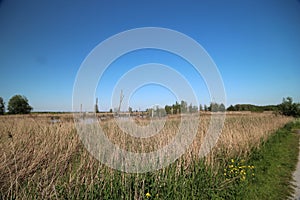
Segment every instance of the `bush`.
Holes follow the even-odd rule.
[[[8,110],[10,114],[26,114],[30,113],[33,108],[29,105],[28,100],[25,96],[18,95],[14,95],[9,101],[8,104]]]
[[[300,117],[300,104],[298,103],[293,103],[293,99],[290,97],[285,98],[287,99],[283,98],[283,101],[279,106],[280,113],[283,115],[296,117]]]
[[[0,115],[3,115],[5,112],[5,104],[2,97],[0,97]]]

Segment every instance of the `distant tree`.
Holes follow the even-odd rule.
[[[235,107],[232,105],[230,105],[227,109],[227,111],[236,111]]]
[[[219,105],[216,103],[212,102],[209,107],[209,109],[208,107],[209,111],[214,112],[218,112],[219,110]]]
[[[9,101],[8,104],[8,110],[10,114],[26,114],[30,113],[33,108],[29,105],[28,100],[25,96],[18,95],[14,95]]]
[[[95,113],[99,113],[98,105],[96,103],[95,106]]]
[[[169,114],[173,114],[171,113],[172,111],[172,106],[170,106],[166,105],[165,108],[166,113]]]
[[[204,111],[208,111],[208,108],[206,104],[204,104]]]
[[[194,113],[198,112],[198,107],[197,106],[193,106],[191,102],[190,105],[188,107],[188,112],[190,113]]]
[[[236,105],[235,106],[235,110],[237,111],[241,111],[242,109],[241,110],[241,106],[242,105],[238,104]]]
[[[187,113],[187,108],[188,110],[187,104],[188,103],[182,100],[180,105],[181,111],[181,113]]]
[[[154,115],[154,109],[150,108],[147,108],[146,111],[148,116],[153,117]]]
[[[98,102],[98,98],[96,98],[95,111],[95,113],[99,113]]]
[[[5,104],[2,97],[0,97],[0,115],[3,115],[5,112]]]
[[[181,113],[181,108],[180,104],[176,101],[176,103],[172,105],[173,113],[173,114],[177,114]]]
[[[199,111],[203,111],[203,107],[200,103],[199,107]]]
[[[286,97],[288,98],[283,98],[283,100],[281,104],[279,105],[279,109],[280,113],[287,116],[300,117],[300,104],[298,103],[293,103],[293,99],[290,97]]]
[[[111,107],[109,111],[111,114],[113,111],[113,109]]]
[[[167,113],[166,112],[164,108],[160,108],[159,106],[156,106],[155,113],[157,117],[162,117],[166,116]]]
[[[188,111],[189,113],[193,113],[193,106],[191,102],[190,105],[188,107]]]
[[[226,110],[225,106],[222,102],[219,106],[219,111],[221,112],[225,112]]]
[[[198,111],[198,107],[197,106],[193,106],[192,109],[192,113],[197,113]]]
[[[132,107],[129,107],[128,109],[129,113],[132,113],[133,111]]]

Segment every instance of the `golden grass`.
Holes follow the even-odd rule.
[[[41,198],[57,198],[57,185],[63,185],[70,188],[77,184],[90,183],[90,187],[93,182],[102,178],[98,176],[104,166],[89,154],[82,145],[72,120],[72,115],[68,114],[54,115],[60,118],[60,122],[51,124],[50,120],[52,115],[48,114],[32,115],[0,116],[0,196],[25,198],[29,198],[27,189],[30,188]],[[292,118],[261,113],[251,114],[231,114],[227,115],[223,130],[217,144],[206,159],[208,163],[213,165],[216,156],[221,154],[227,157],[236,156],[244,156],[248,154],[253,147],[258,147],[261,141],[266,139],[275,130],[292,120]],[[171,117],[167,121],[163,129],[156,135],[149,138],[135,138],[123,133],[113,120],[106,121],[100,123],[104,130],[107,137],[122,148],[137,152],[141,151],[148,152],[162,147],[172,140],[177,129],[180,118],[176,117]],[[188,165],[195,156],[197,156],[203,139],[206,133],[209,123],[210,115],[201,115],[196,138],[182,157],[184,165]],[[150,122],[143,120],[138,120],[137,124],[142,124],[146,125]],[[75,193],[76,191],[69,190]]]

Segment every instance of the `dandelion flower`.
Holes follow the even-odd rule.
[[[147,199],[148,198],[152,196],[151,195],[148,191],[146,194]]]

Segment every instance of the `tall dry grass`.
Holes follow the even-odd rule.
[[[64,188],[64,195],[76,197],[80,198],[81,188],[76,186],[82,185],[86,185],[86,191],[93,187],[93,183],[101,181],[106,188],[108,185],[112,193],[115,185],[104,177],[110,174],[113,177],[118,175],[122,182],[126,186],[128,179],[123,178],[127,175],[123,173],[116,175],[115,171],[106,167],[90,155],[83,146],[77,134],[71,115],[56,115],[55,117],[61,120],[57,123],[50,123],[51,115],[29,115],[21,116],[0,116],[0,197],[25,198],[40,198],[44,199],[61,197],[61,192],[60,188]],[[275,130],[292,120],[292,118],[259,113],[261,114],[236,114],[227,115],[223,130],[215,147],[207,157],[206,160],[209,165],[214,165],[218,156],[228,157],[235,156],[247,156],[251,150],[259,145],[261,141],[266,139]],[[109,139],[122,148],[132,151],[152,151],[165,145],[172,140],[177,129],[180,119],[172,116],[166,123],[163,129],[155,136],[149,139],[135,138],[123,133],[116,123],[112,120],[101,122],[100,123]],[[199,128],[195,139],[186,152],[180,159],[179,168],[187,168],[197,156],[203,139],[209,126],[210,115],[201,115],[199,123]],[[130,198],[136,199],[140,197],[137,191],[130,191]],[[139,125],[147,125],[149,122],[145,120],[136,120]],[[141,185],[135,187],[141,187]]]

